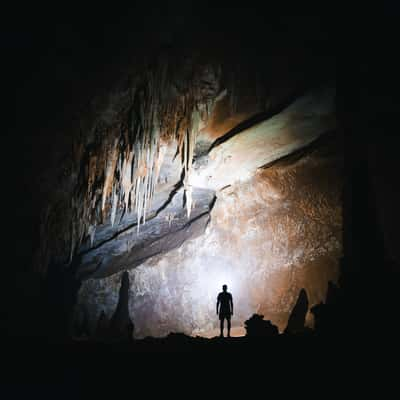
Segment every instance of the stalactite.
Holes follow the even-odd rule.
[[[195,109],[192,113],[189,127],[186,132],[184,143],[184,167],[185,173],[184,182],[184,186],[186,202],[187,217],[190,218],[191,211],[192,207],[192,186],[190,181],[191,177],[192,166],[195,144],[200,122],[200,116],[199,112]]]
[[[88,233],[90,237],[90,246],[93,247],[95,236],[96,229],[96,225],[89,225],[88,232]]]
[[[114,225],[116,213],[117,208],[118,196],[116,192],[115,185],[113,189],[112,200],[111,216],[110,218],[112,227]]]
[[[122,210],[119,222],[126,213],[134,212],[136,216],[138,234],[142,224],[146,223],[147,214],[151,206],[163,161],[166,148],[173,139],[177,144],[177,153],[180,157],[184,174],[183,184],[185,193],[187,217],[190,218],[192,203],[191,173],[195,146],[200,124],[208,118],[219,90],[210,96],[209,90],[202,89],[202,69],[194,64],[192,74],[183,73],[182,81],[176,86],[176,73],[167,62],[160,62],[156,67],[150,68],[139,78],[135,80],[132,87],[129,107],[122,111],[119,119],[111,126],[106,127],[101,124],[95,127],[91,136],[80,133],[78,140],[74,145],[78,179],[71,205],[72,220],[69,232],[70,241],[69,260],[71,261],[75,253],[86,237],[93,247],[97,225],[109,222],[113,226],[116,222],[118,210]],[[209,79],[210,69],[204,72]],[[91,137],[91,142],[84,141]]]
[[[104,183],[102,195],[102,211],[104,212],[106,200],[110,193],[111,192],[114,179],[114,174],[117,162],[118,156],[117,146],[119,141],[116,137],[110,150],[107,151],[105,163],[104,179]]]
[[[74,221],[71,221],[71,236],[70,247],[69,262],[71,262],[73,258],[75,247],[76,240],[75,233],[75,225]]]
[[[67,209],[68,221],[60,228],[64,245],[49,243],[41,238],[41,249],[38,253],[45,265],[51,257],[53,249],[63,247],[65,262],[71,261],[85,239],[93,246],[97,228],[103,224],[118,225],[128,213],[134,214],[137,222],[137,233],[148,218],[167,147],[176,142],[176,156],[181,162],[187,217],[190,218],[193,205],[191,179],[193,158],[200,125],[207,120],[216,102],[227,94],[229,98],[232,114],[236,111],[240,94],[240,70],[230,68],[222,78],[222,67],[217,63],[200,63],[198,59],[182,58],[178,63],[166,56],[140,70],[131,71],[129,77],[129,95],[120,103],[113,104],[118,111],[114,120],[106,123],[100,118],[87,121],[83,118],[72,146],[72,175],[77,179],[66,196],[73,198],[69,205],[67,200],[63,205]],[[54,229],[51,222],[58,218],[42,218],[42,238],[51,237]]]
[[[120,165],[122,164],[119,169],[119,173],[121,178],[121,203],[122,201],[127,212],[128,208],[129,197],[132,190],[133,185],[132,180],[132,166],[134,154],[133,150],[128,150],[127,153],[128,155],[123,159],[124,154],[120,154],[120,160],[124,159],[122,162],[120,161]]]

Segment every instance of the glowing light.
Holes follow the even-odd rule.
[[[242,268],[238,268],[232,260],[226,258],[214,256],[216,257],[207,257],[203,264],[195,266],[196,275],[191,286],[191,301],[195,306],[194,311],[194,320],[198,321],[199,328],[194,331],[194,334],[202,336],[218,328],[219,322],[216,312],[216,304],[218,293],[222,292],[222,285],[226,284],[228,287],[228,292],[232,293],[234,306],[234,314],[232,318],[232,326],[237,327],[242,326],[244,320],[252,310],[250,306],[246,295],[248,287],[248,281]]]
[[[228,291],[235,292],[238,287],[237,280],[233,268],[219,265],[215,265],[210,268],[205,268],[206,272],[201,274],[198,284],[198,290],[203,293],[208,293],[216,297],[218,293],[222,291],[222,285],[225,284],[228,286]]]

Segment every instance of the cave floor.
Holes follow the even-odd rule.
[[[246,331],[244,327],[232,327],[231,330],[231,337],[243,337],[246,335]],[[220,333],[220,329],[216,329],[200,334],[199,336],[206,338],[213,338],[218,337]],[[224,335],[228,334],[227,333],[226,327],[224,330]]]

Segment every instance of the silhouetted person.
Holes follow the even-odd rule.
[[[223,291],[218,294],[216,308],[217,315],[219,315],[220,323],[220,337],[223,337],[224,322],[225,318],[227,321],[228,335],[226,336],[230,337],[231,321],[231,317],[233,314],[233,302],[231,293],[227,292],[227,285],[222,285]]]

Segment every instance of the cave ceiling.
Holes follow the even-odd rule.
[[[78,278],[104,277],[142,264],[150,258],[180,247],[184,242],[201,236],[209,225],[212,210],[226,188],[251,181],[259,170],[310,145],[324,135],[335,131],[335,85],[327,51],[316,53],[285,36],[280,43],[268,38],[268,53],[261,53],[256,45],[238,47],[235,38],[227,41],[217,34],[211,47],[195,35],[189,39],[173,39],[166,44],[163,38],[160,48],[153,44],[144,52],[133,45],[129,57],[119,57],[107,74],[94,74],[90,85],[75,90],[84,94],[72,113],[73,101],[65,105],[64,114],[31,144],[36,154],[46,154],[38,162],[30,184],[35,186],[33,202],[39,215],[37,241],[34,257],[35,268],[44,274],[50,265],[75,268]],[[248,44],[249,35],[239,40]]]

